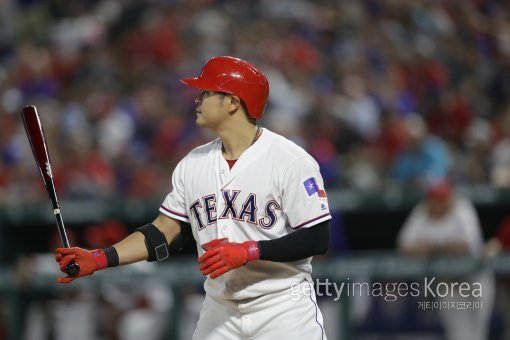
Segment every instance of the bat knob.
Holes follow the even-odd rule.
[[[79,274],[80,270],[80,266],[73,260],[65,267],[65,271],[68,276],[73,277],[77,276]]]

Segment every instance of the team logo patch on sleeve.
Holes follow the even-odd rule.
[[[319,198],[320,197],[327,197],[325,190],[319,188],[319,187],[315,179],[315,178],[312,177],[303,182],[303,184],[308,195],[309,196],[314,195],[312,194],[318,193]]]

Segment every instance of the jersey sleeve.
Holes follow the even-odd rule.
[[[424,213],[424,209],[422,205],[418,205],[413,209],[408,217],[405,221],[401,229],[398,234],[397,239],[397,245],[400,249],[417,245],[422,239],[420,231],[423,226],[422,223]]]
[[[177,166],[174,171],[172,175],[172,191],[167,195],[159,209],[161,213],[170,217],[184,222],[189,223],[189,218],[187,212],[185,201],[184,174],[185,173],[184,169],[185,159],[183,159]]]
[[[293,230],[310,227],[325,221],[331,219],[327,197],[319,167],[313,158],[309,156],[296,159],[287,169],[283,177],[282,199],[283,211],[289,222],[289,227]]]
[[[457,223],[458,231],[455,235],[456,239],[451,241],[455,241],[466,242],[469,246],[470,250],[472,254],[477,255],[481,250],[481,245],[483,241],[481,231],[481,227],[479,221],[478,216],[474,207],[469,201],[461,200],[456,207],[459,218],[459,223]]]

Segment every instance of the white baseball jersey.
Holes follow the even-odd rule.
[[[470,253],[474,256],[480,256],[482,251],[483,241],[480,224],[474,207],[470,202],[464,199],[455,199],[453,206],[450,212],[444,216],[438,219],[431,219],[427,213],[425,204],[420,204],[414,208],[399,234],[398,241],[399,246],[412,246],[424,242],[433,245],[442,246],[449,243],[456,242],[466,242],[469,246]]]
[[[214,239],[226,237],[232,242],[268,240],[279,238],[302,228],[307,228],[331,219],[327,199],[318,165],[314,159],[300,147],[287,139],[264,128],[258,140],[243,153],[231,170],[222,153],[222,143],[219,138],[193,150],[176,166],[172,178],[172,191],[168,194],[160,208],[160,212],[168,216],[191,224],[193,234],[197,244],[199,256],[205,252],[199,246]],[[298,261],[285,263],[265,261],[252,261],[215,279],[206,278],[205,289],[207,293],[218,298],[237,299],[256,297],[271,292],[287,289],[294,283],[309,277],[311,269],[311,257]]]

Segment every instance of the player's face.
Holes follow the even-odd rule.
[[[206,127],[214,129],[226,119],[228,115],[228,102],[226,99],[226,94],[212,91],[202,91],[200,95],[195,100],[197,117],[196,124],[201,127]]]
[[[429,216],[433,218],[440,218],[447,214],[450,209],[451,205],[451,201],[449,200],[444,200],[431,198],[427,198],[426,201],[426,206]]]

